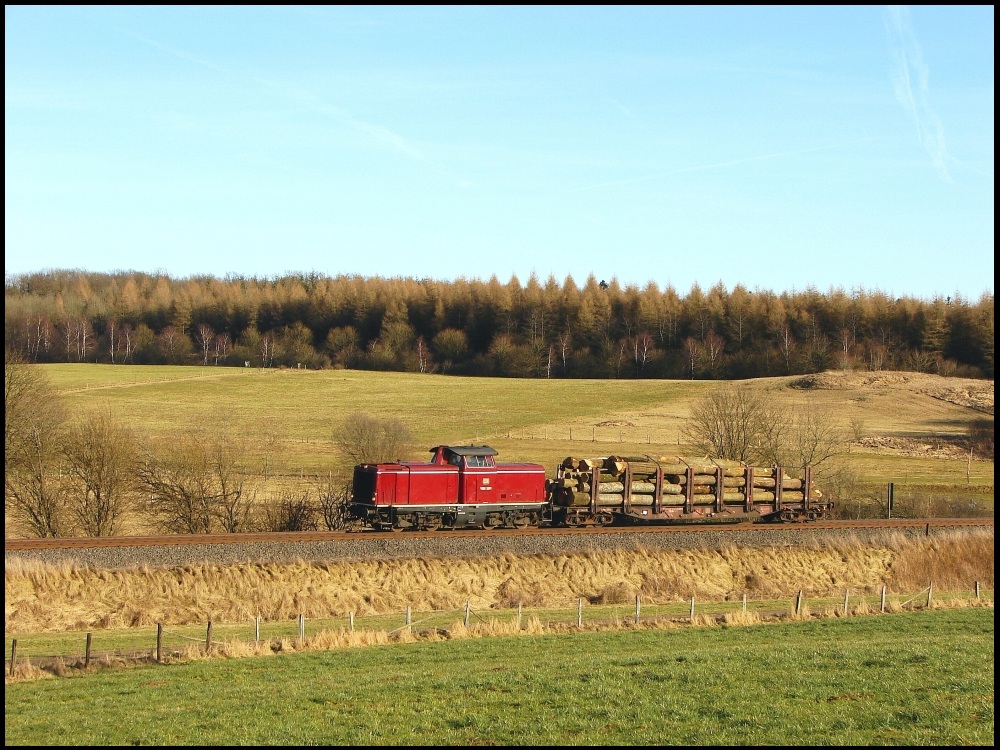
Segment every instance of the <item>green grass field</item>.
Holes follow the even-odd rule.
[[[81,677],[12,683],[5,688],[5,745],[975,745],[992,745],[994,733],[993,609],[950,609],[751,626],[640,630],[428,642],[228,660],[209,660],[101,671]]]

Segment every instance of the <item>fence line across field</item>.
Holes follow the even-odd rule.
[[[623,603],[585,606],[587,600],[581,596],[573,610],[548,607],[538,611],[550,613],[544,626],[573,625],[583,627],[585,620],[591,624],[632,622],[637,625],[644,619],[649,622],[663,621],[696,624],[696,616],[724,618],[732,613],[749,614],[749,595],[744,591],[739,601],[725,600],[698,603],[693,594],[687,603],[644,604],[639,593],[634,598],[634,609]],[[168,630],[160,623],[156,623],[155,642],[142,646],[140,629],[127,629],[135,635],[136,646],[128,649],[119,648],[100,652],[104,657],[150,659],[162,663],[165,653],[164,636],[191,644],[201,644],[201,652],[206,653],[233,641],[259,644],[263,640],[297,638],[301,645],[307,642],[306,617],[300,612],[291,624],[287,619],[266,621],[258,615],[253,620],[253,638],[215,637],[215,626],[211,620],[206,621],[204,636],[187,635],[175,628]],[[390,635],[412,630],[437,621],[439,629],[459,616],[463,627],[469,628],[473,621],[486,625],[492,621],[505,622],[514,621],[518,630],[523,629],[526,609],[521,602],[516,608],[475,610],[468,599],[462,610],[426,610],[414,621],[412,607],[404,608],[402,625],[390,627],[393,613],[368,614],[363,618],[383,625],[363,629],[369,632],[383,632]],[[14,675],[19,660],[30,663],[30,659],[50,660],[79,658],[78,652],[57,654],[31,653],[16,637],[10,640],[10,657],[4,659],[9,675]],[[904,610],[918,607],[931,608],[935,585],[930,581],[928,587],[912,594],[897,592],[894,606]],[[890,608],[888,587],[883,585],[878,595],[854,594],[855,612],[863,607],[863,613],[871,613],[866,604],[877,598],[877,612],[884,614]],[[801,616],[806,605],[805,593],[799,589],[788,610],[764,610],[764,614]],[[850,616],[852,596],[849,587],[844,590],[842,604],[836,601],[826,608],[835,616]],[[87,632],[82,660],[84,668],[89,667],[93,658],[93,632]],[[319,618],[316,633],[337,630],[336,622],[342,617]],[[357,615],[351,610],[340,628],[351,634],[356,633]],[[229,633],[238,633],[244,626],[237,623],[225,623],[219,628]],[[982,597],[981,582],[975,581],[972,590],[977,603]],[[280,632],[264,639],[261,634],[262,624]],[[591,613],[586,619],[583,614],[589,607]],[[824,602],[832,597],[819,597]],[[176,655],[182,652],[175,647]]]

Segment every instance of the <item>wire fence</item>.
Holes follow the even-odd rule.
[[[520,605],[504,609],[475,609],[469,600],[462,609],[414,611],[408,606],[401,612],[358,615],[352,611],[344,615],[307,620],[303,613],[291,619],[267,620],[257,616],[249,623],[217,623],[210,621],[194,625],[123,628],[83,632],[22,634],[5,637],[5,676],[12,677],[32,667],[60,674],[97,665],[152,663],[210,654],[215,650],[242,644],[251,653],[254,648],[305,650],[322,635],[373,636],[368,642],[387,642],[406,634],[416,637],[431,634],[447,637],[459,628],[484,634],[508,634],[530,629],[534,633],[664,624],[699,625],[721,622],[745,622],[825,616],[839,617],[882,614],[958,604],[992,606],[993,590],[983,590],[978,580],[969,591],[936,592],[933,583],[919,592],[892,592],[884,585],[879,592],[845,590],[842,597],[806,597],[800,590],[791,602],[753,598],[744,593],[741,598],[722,601],[698,601],[695,596],[684,602],[645,603],[640,595],[628,603],[591,603],[581,597],[574,608],[531,608]]]

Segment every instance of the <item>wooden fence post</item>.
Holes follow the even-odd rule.
[[[747,595],[744,591],[742,598],[742,610],[745,615],[747,611]]]
[[[349,614],[349,629],[352,634],[354,631],[354,613],[352,610]]]
[[[300,645],[304,641],[305,635],[305,625],[304,614],[300,613],[298,616],[298,627]]]
[[[887,588],[884,583],[881,589],[881,596],[880,609],[883,614],[886,610],[886,594]]]
[[[795,605],[795,614],[798,615],[801,613],[802,597],[803,592],[800,588],[797,595]]]
[[[92,633],[88,632],[86,635],[86,641],[85,652],[84,667],[85,669],[89,667],[91,653],[92,637]]]
[[[157,623],[156,646],[156,662],[161,664],[162,660],[162,640],[163,628],[162,623]]]
[[[260,617],[259,615],[255,617],[255,642],[259,644],[260,638]]]
[[[695,605],[695,597],[693,594],[691,598],[690,605],[689,618],[691,623],[695,622],[694,621]]]
[[[848,608],[849,587],[845,591],[843,610],[844,617],[845,616],[849,615]]]
[[[207,624],[206,639],[206,644],[205,648],[207,653],[209,653],[211,649],[212,639],[212,623],[210,619]]]
[[[974,588],[975,592],[975,596],[977,600],[980,600],[980,584],[978,580],[976,580]]]
[[[470,602],[467,600],[465,608],[464,623],[464,627],[468,628],[469,624],[470,616]]]
[[[931,606],[933,589],[933,582],[930,582],[927,595],[925,607],[929,608]]]
[[[11,654],[10,675],[13,676],[15,672],[17,653],[17,639],[12,639]]]
[[[637,594],[635,600],[635,623],[638,624],[640,620],[640,612],[641,600],[640,595]]]
[[[582,627],[582,617],[583,599],[579,597],[578,604],[578,614],[577,623],[578,627]]]

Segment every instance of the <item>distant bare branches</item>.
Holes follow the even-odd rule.
[[[393,461],[406,457],[411,448],[412,436],[408,428],[397,418],[389,418],[381,419],[362,412],[355,412],[348,415],[333,432],[333,441],[345,456],[349,457],[354,464]]]

